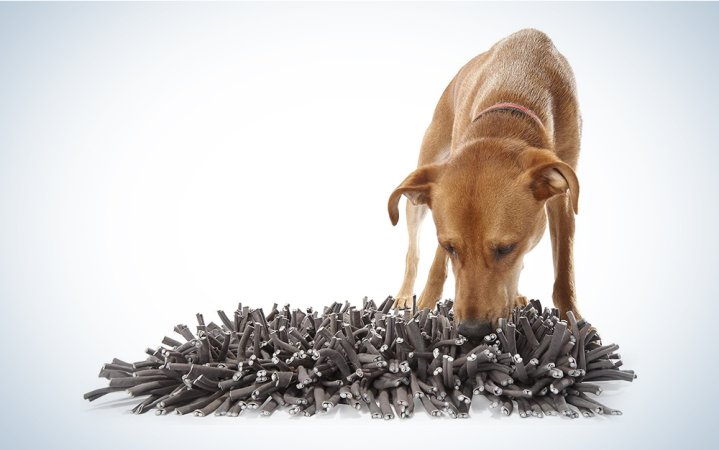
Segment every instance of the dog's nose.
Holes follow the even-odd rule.
[[[484,320],[470,319],[461,322],[458,327],[458,333],[470,339],[480,339],[492,332],[492,325],[490,321]]]

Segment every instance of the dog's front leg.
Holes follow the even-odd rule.
[[[574,274],[573,253],[573,246],[575,227],[575,219],[569,197],[565,195],[558,195],[547,200],[546,204],[553,255],[555,279],[553,290],[553,303],[559,309],[562,318],[566,318],[566,311],[572,310],[577,319],[582,318],[577,309]]]
[[[442,246],[438,245],[436,250],[434,259],[429,272],[427,282],[417,304],[418,309],[428,308],[433,309],[442,296],[443,288],[447,275],[448,253]]]
[[[400,289],[398,293],[395,297],[394,308],[401,309],[412,307],[413,290],[417,274],[417,269],[419,257],[419,232],[421,224],[429,208],[424,204],[414,205],[411,201],[407,201],[406,211],[408,235],[409,235],[408,249],[406,257],[406,267],[403,281]]]

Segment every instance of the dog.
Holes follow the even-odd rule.
[[[403,195],[407,198],[406,212],[409,241],[404,279],[393,305],[395,309],[411,308],[418,263],[418,239],[421,222],[430,208],[437,232],[438,243],[425,287],[417,301],[417,308],[433,308],[441,297],[450,260],[456,281],[454,312],[459,332],[466,337],[481,337],[496,329],[499,317],[507,317],[514,306],[527,304],[527,299],[518,293],[518,283],[524,255],[536,246],[549,223],[554,269],[553,302],[564,319],[570,309],[579,320],[574,280],[573,245],[579,190],[576,168],[580,147],[581,123],[573,71],[547,35],[535,29],[524,29],[506,37],[462,67],[443,92],[422,141],[417,169],[406,177],[389,197],[388,210],[392,224],[396,225],[399,218],[398,202]]]

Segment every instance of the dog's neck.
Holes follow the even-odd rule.
[[[553,142],[543,122],[535,112],[524,106],[513,103],[500,102],[493,105],[479,112],[467,129],[466,136],[467,140],[478,138],[511,138],[524,140],[533,147],[553,149]]]

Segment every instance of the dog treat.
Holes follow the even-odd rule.
[[[85,393],[84,398],[90,401],[120,390],[134,397],[147,396],[131,410],[138,415],[153,410],[160,415],[169,413],[236,417],[248,409],[255,409],[265,417],[285,407],[291,415],[313,416],[343,405],[369,411],[371,419],[411,418],[417,400],[430,416],[468,417],[473,396],[483,396],[505,416],[516,412],[520,417],[617,415],[622,413],[594,399],[603,392],[597,382],[617,380],[632,381],[637,374],[623,368],[616,344],[605,345],[592,325],[569,312],[566,320],[560,320],[557,308],[543,308],[538,300],[530,300],[526,306],[514,308],[509,317],[500,319],[498,329],[475,342],[458,333],[450,300],[438,302],[434,309],[392,311],[393,297],[389,297],[378,305],[365,297],[361,307],[335,302],[319,312],[309,307],[304,311],[274,304],[269,313],[239,304],[232,317],[218,310],[221,325],[206,321],[197,313],[197,332],[180,323],[174,329],[184,342],[165,336],[160,347],[146,349],[147,359],[132,364],[116,358],[102,367],[98,376],[108,379],[110,385]]]

